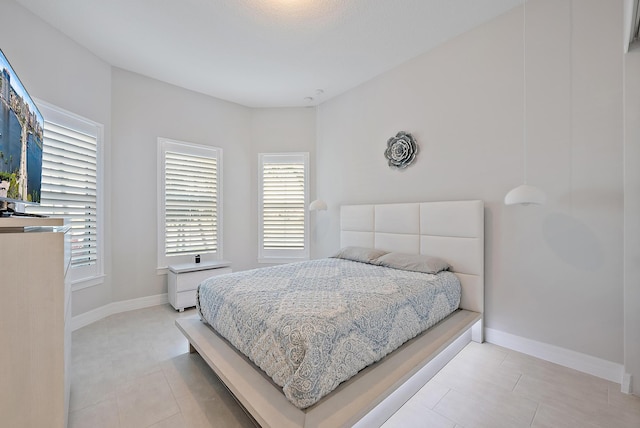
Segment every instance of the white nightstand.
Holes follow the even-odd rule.
[[[213,262],[189,263],[169,266],[168,281],[168,299],[170,304],[177,310],[181,312],[186,308],[196,306],[196,290],[198,285],[204,280],[213,276],[220,275],[232,272],[230,261],[215,261]]]

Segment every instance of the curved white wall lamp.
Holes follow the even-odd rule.
[[[507,205],[522,204],[520,205],[539,204],[544,204],[546,201],[546,195],[544,191],[534,186],[523,184],[508,192],[503,202]]]
[[[325,201],[318,199],[316,199],[309,204],[309,211],[316,211],[327,210],[327,205]]]
[[[526,116],[527,94],[526,85],[527,81],[526,76],[526,6],[527,0],[525,0],[523,7],[523,135],[522,139],[523,151],[523,179],[524,183],[508,192],[504,199],[504,203],[507,205],[522,204],[520,205],[543,204],[547,201],[545,192],[538,188],[527,184],[527,123]]]

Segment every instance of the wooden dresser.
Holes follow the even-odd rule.
[[[66,427],[69,401],[69,384],[71,296],[70,287],[65,278],[70,253],[62,219],[48,218],[14,217],[0,219],[0,343],[0,425],[10,427]]]

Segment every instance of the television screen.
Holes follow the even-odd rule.
[[[39,203],[41,190],[44,119],[33,101],[27,92],[3,53],[0,49],[0,201],[27,203]]]

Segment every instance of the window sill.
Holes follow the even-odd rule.
[[[300,258],[277,258],[273,257],[275,258],[260,258],[258,259],[258,263],[263,264],[281,264],[299,262],[304,261],[308,261],[309,259],[308,257]]]
[[[87,288],[103,284],[104,282],[105,274],[96,276],[77,280],[71,282],[71,291],[73,292]]]

